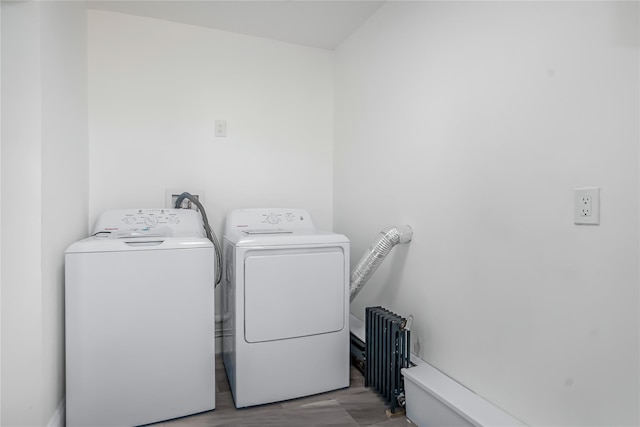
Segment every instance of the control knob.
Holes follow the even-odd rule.
[[[157,224],[158,221],[156,217],[154,216],[148,216],[144,218],[144,223],[149,226],[153,226]]]
[[[280,223],[280,218],[274,213],[270,213],[267,217],[267,222],[271,224],[277,224],[279,221]]]

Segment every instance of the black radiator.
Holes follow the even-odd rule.
[[[391,413],[394,413],[403,400],[404,394],[404,384],[400,369],[409,367],[410,361],[410,331],[406,329],[407,320],[383,308],[379,307],[366,307],[365,332],[366,336],[365,343],[365,386],[374,388],[385,400],[389,404]]]

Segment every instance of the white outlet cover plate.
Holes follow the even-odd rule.
[[[197,195],[200,203],[204,204],[204,191],[200,190],[191,190],[182,188],[184,189],[165,189],[165,208],[174,208],[172,201],[175,200],[174,196],[178,196],[184,192],[187,192],[193,195]],[[194,205],[193,209],[198,210]]]
[[[574,224],[600,225],[600,187],[583,187],[583,188],[574,188]],[[583,197],[591,197],[591,211],[590,215],[585,215],[583,211],[584,204]]]
[[[227,135],[227,124],[226,120],[215,120],[215,136],[218,137],[226,137]]]

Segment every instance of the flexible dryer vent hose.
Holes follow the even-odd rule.
[[[362,257],[352,272],[350,284],[350,301],[352,301],[395,245],[402,243],[407,243],[411,241],[413,232],[410,226],[405,225],[403,226],[396,226],[383,229],[379,234],[378,238],[369,249]]]

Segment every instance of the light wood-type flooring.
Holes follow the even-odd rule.
[[[219,356],[216,361],[216,410],[155,424],[154,427],[215,427],[219,426],[248,427],[260,426],[271,427],[308,427],[325,426],[340,427],[345,426],[408,427],[414,426],[405,416],[387,417],[385,402],[372,390],[364,387],[364,379],[361,373],[352,367],[349,388],[283,402],[242,409],[235,408],[225,372]]]

